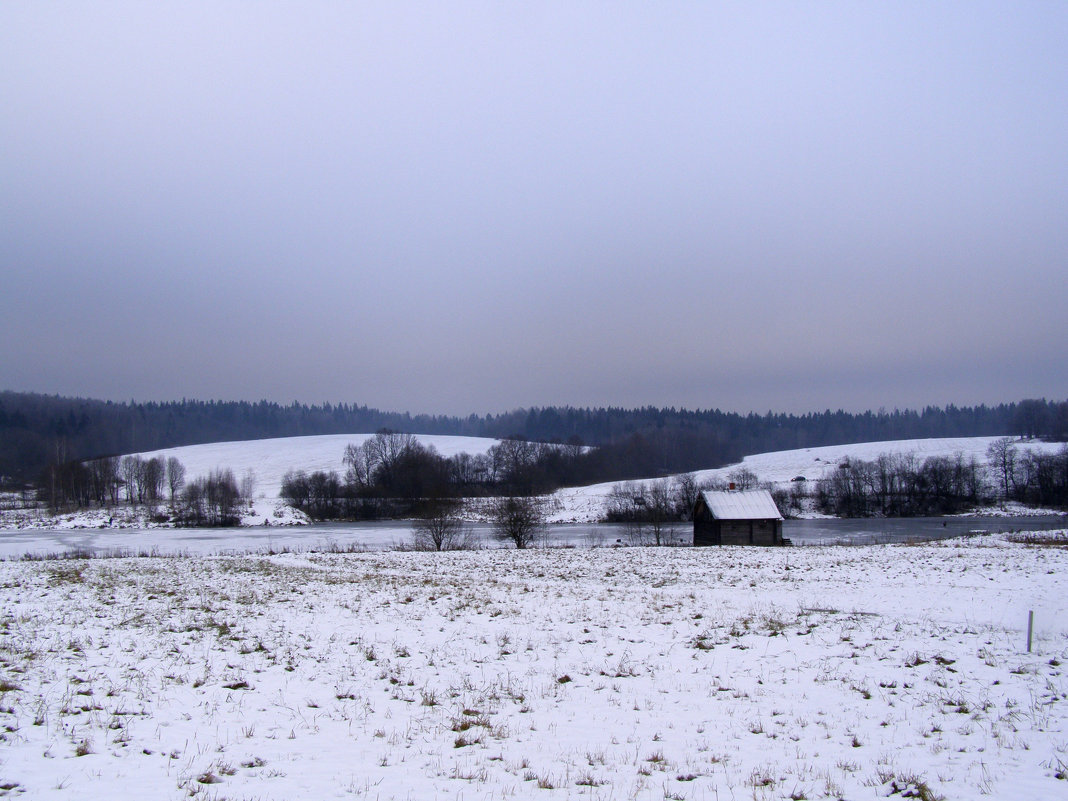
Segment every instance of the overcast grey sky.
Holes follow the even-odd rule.
[[[739,411],[851,409],[1068,397],[1068,3],[625,3],[543,2],[47,3],[10,1],[0,13],[0,388],[122,399],[218,398],[356,402],[391,409],[465,414],[545,404],[714,407]]]

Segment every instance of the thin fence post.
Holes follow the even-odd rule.
[[[1029,610],[1028,616],[1027,639],[1027,652],[1030,653],[1032,648],[1032,642],[1033,624],[1034,614],[1033,610]]]

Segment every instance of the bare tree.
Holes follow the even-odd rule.
[[[644,506],[645,500],[642,494],[642,487],[634,482],[624,482],[613,485],[606,499],[606,517],[609,522],[624,522],[635,516],[637,507]]]
[[[1006,437],[995,440],[989,445],[987,455],[991,468],[1001,483],[1002,496],[1007,500],[1010,496],[1010,484],[1015,484],[1015,477],[1017,454],[1012,438]]]
[[[341,484],[340,479],[336,471],[314,471],[306,477],[309,492],[308,507],[305,511],[314,519],[321,520],[332,519],[338,515],[341,492]]]
[[[495,499],[491,507],[491,515],[495,535],[501,540],[511,542],[518,549],[526,549],[532,545],[545,528],[545,515],[540,500],[534,497],[507,496]]]
[[[284,499],[287,504],[301,510],[306,510],[310,497],[311,492],[307,474],[302,470],[289,470],[283,475],[280,491],[280,497]]]
[[[372,486],[374,465],[371,459],[370,450],[365,447],[366,442],[360,445],[349,443],[344,450],[343,463],[347,468],[345,479],[346,483],[357,489],[364,489]]]
[[[1025,471],[1029,478],[1025,488],[1026,501],[1044,506],[1057,506],[1063,508],[1068,506],[1068,445],[1064,445],[1057,453],[1043,453],[1031,450],[1024,458]]]
[[[181,494],[181,503],[180,518],[186,525],[203,525],[206,518],[206,512],[204,502],[204,488],[205,480],[201,478],[192,481],[183,487]]]
[[[395,478],[395,467],[403,455],[416,444],[416,439],[412,434],[392,431],[380,431],[373,437],[365,442],[364,447],[369,451],[369,459],[374,466],[373,471],[375,482],[389,486],[393,485]]]
[[[646,544],[647,500],[644,486],[635,482],[624,482],[613,486],[606,500],[605,515],[607,521],[625,523],[628,540],[638,545]]]
[[[450,479],[460,492],[467,488],[474,487],[488,482],[491,469],[490,460],[488,456],[484,454],[472,455],[466,452],[462,452],[447,459]]]
[[[507,486],[512,492],[531,493],[534,489],[535,479],[534,468],[544,449],[542,444],[518,438],[507,438],[490,448],[488,454],[491,461],[494,478]]]
[[[208,516],[209,525],[221,526],[236,525],[239,521],[239,512],[238,508],[239,492],[233,473],[230,469],[216,469],[210,473],[206,481],[204,498]]]
[[[98,503],[103,506],[117,504],[118,493],[121,482],[118,475],[119,461],[117,457],[104,457],[89,463],[89,467],[91,471],[94,490]]]
[[[695,474],[691,472],[678,475],[675,484],[675,493],[677,512],[682,519],[689,520],[692,515],[700,490]]]
[[[779,512],[784,518],[788,518],[792,516],[790,502],[790,491],[779,487],[769,482],[766,487]]]
[[[252,502],[257,482],[256,472],[251,468],[249,468],[242,474],[241,485],[241,494],[242,498],[249,502]]]
[[[617,484],[612,489],[607,500],[606,517],[609,521],[626,523],[628,538],[636,545],[666,545],[674,538],[677,525],[683,515],[677,487],[667,479],[660,479],[655,481]],[[692,504],[687,512],[692,514]]]
[[[466,523],[460,515],[461,503],[457,499],[441,498],[427,501],[413,527],[412,538],[412,545],[417,550],[445,551],[450,550],[468,550],[474,546],[472,535]]]
[[[206,477],[200,477],[188,483],[182,492],[179,517],[186,525],[203,526],[228,526],[237,525],[240,521],[240,511],[238,507],[239,493],[237,482],[231,470],[216,469]]]
[[[803,512],[804,502],[808,495],[805,481],[799,481],[795,479],[792,483],[789,492],[788,504],[793,516]]]
[[[154,504],[162,496],[165,483],[166,466],[163,457],[156,457],[143,461],[141,465],[141,478],[143,499],[149,503]]]
[[[728,475],[728,480],[734,484],[736,489],[743,490],[756,489],[759,483],[759,478],[753,471],[745,467],[741,467],[731,471]]]
[[[647,485],[645,492],[646,501],[645,506],[647,517],[649,534],[653,544],[659,546],[667,544],[673,538],[676,520],[676,507],[669,482],[665,479],[660,479]]]
[[[343,461],[347,468],[346,482],[358,489],[365,489],[377,484],[391,486],[394,482],[394,469],[398,462],[410,451],[418,445],[416,438],[412,434],[382,430],[358,446],[350,443],[345,450]]]
[[[185,482],[186,468],[177,457],[172,456],[167,459],[166,469],[167,479],[167,485],[169,490],[171,506],[175,505],[176,497],[178,493],[182,488]]]
[[[121,479],[124,485],[128,503],[133,506],[137,500],[138,494],[140,467],[141,457],[131,455],[123,456],[120,465]]]
[[[413,434],[388,430],[381,430],[369,441],[373,443],[378,452],[380,461],[386,463],[392,463],[416,443],[416,439]]]

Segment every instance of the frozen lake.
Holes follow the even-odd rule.
[[[802,520],[788,520],[784,522],[783,534],[797,545],[850,543],[855,544],[868,544],[940,539],[978,532],[990,533],[1016,531],[1052,530],[1068,527],[1068,517],[1061,515],[1041,516],[881,518]]]
[[[102,529],[0,531],[0,558],[17,558],[26,554],[59,554],[83,551],[96,553],[139,552],[200,554],[250,553],[286,550],[296,551],[359,547],[369,550],[387,550],[410,541],[412,527],[406,520],[356,523],[326,523],[300,527],[204,529]],[[1065,516],[1034,516],[1030,517],[1000,517],[790,520],[784,522],[784,535],[798,545],[846,543],[865,544],[946,538],[969,533],[1060,529],[1068,527]],[[571,524],[549,525],[542,544],[548,546],[605,547],[634,544],[626,524]],[[471,524],[478,541],[487,547],[499,546],[488,524]],[[685,545],[691,535],[690,524],[678,524],[669,539]]]

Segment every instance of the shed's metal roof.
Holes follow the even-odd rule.
[[[701,494],[715,519],[738,519],[742,520],[753,519],[783,519],[768,490],[750,490],[748,491],[706,491]]]

